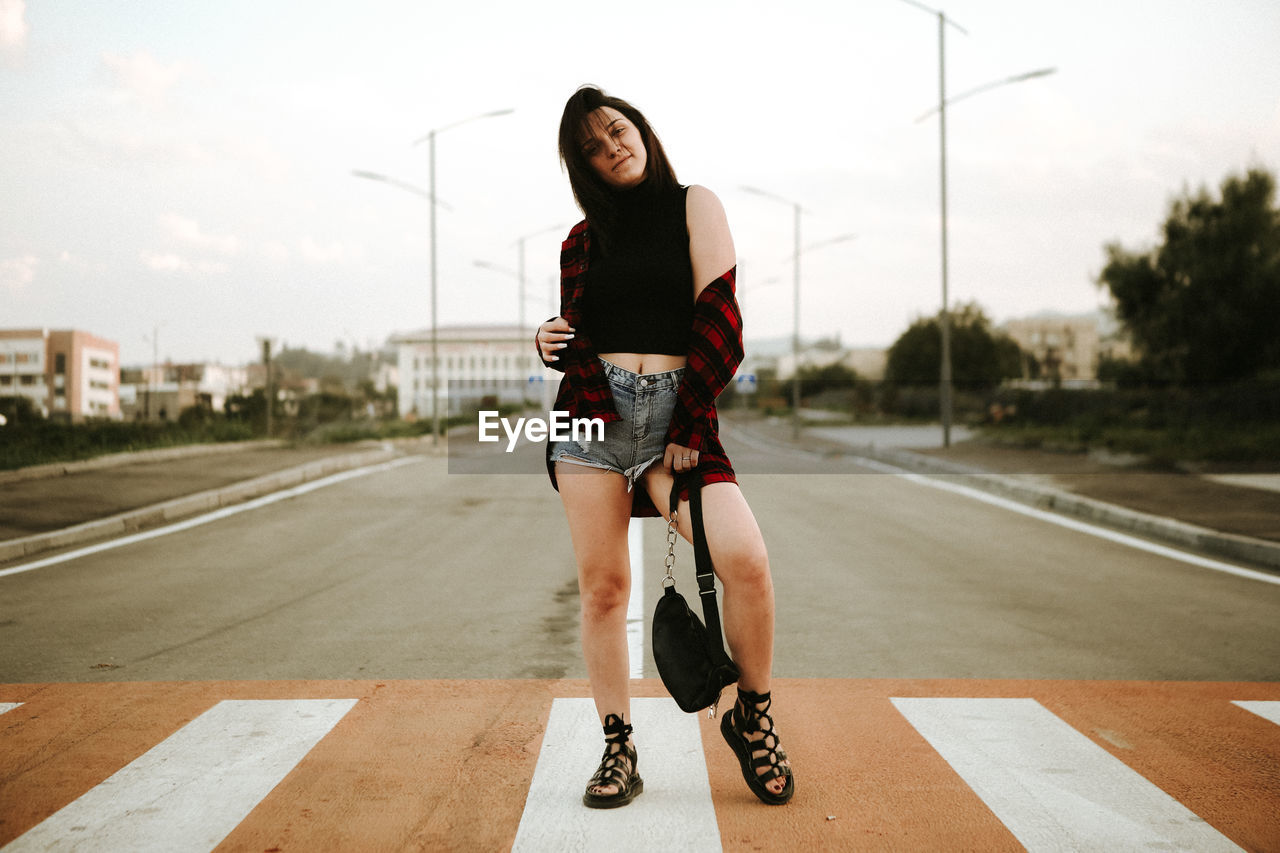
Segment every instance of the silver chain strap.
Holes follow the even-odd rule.
[[[664,589],[675,585],[675,581],[672,573],[675,561],[675,547],[678,534],[676,530],[678,511],[672,510],[670,516],[667,529],[668,553],[665,559],[666,574],[661,583]]]

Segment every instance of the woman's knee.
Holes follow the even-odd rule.
[[[762,540],[736,543],[717,563],[726,586],[733,586],[743,591],[759,594],[769,593],[772,589],[772,584],[768,552]]]
[[[592,569],[588,567],[582,574],[579,585],[580,596],[583,613],[589,617],[602,617],[627,606],[630,592],[630,579],[628,573],[614,567]]]

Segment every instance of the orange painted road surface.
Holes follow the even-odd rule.
[[[797,795],[787,808],[766,807],[751,797],[713,720],[679,713],[655,680],[634,681],[636,735],[646,790],[628,809],[595,813],[580,806],[580,794],[603,744],[582,680],[204,682],[0,685],[0,845],[5,849],[291,851],[356,850],[876,850],[1163,849],[1280,851],[1280,683],[1240,683],[1007,680],[776,680],[776,720],[798,775]]]

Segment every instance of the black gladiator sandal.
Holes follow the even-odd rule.
[[[757,694],[738,688],[738,703],[727,713],[723,715],[720,727],[723,736],[738,757],[742,774],[750,789],[762,802],[772,805],[786,804],[792,798],[795,788],[794,778],[790,766],[783,763],[787,758],[776,733],[773,718],[767,713],[771,703],[771,693]],[[765,786],[775,778],[785,778],[783,790],[776,794]],[[748,736],[763,733],[763,737],[752,741]],[[766,753],[753,758],[755,752]]]
[[[590,808],[604,809],[625,806],[643,791],[643,782],[637,771],[637,754],[635,749],[626,743],[633,730],[632,726],[624,723],[619,715],[609,714],[605,719],[603,730],[606,736],[606,747],[599,767],[589,782],[583,797],[583,804]],[[597,794],[591,789],[613,784],[618,789],[615,794]]]

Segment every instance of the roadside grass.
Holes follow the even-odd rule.
[[[0,470],[12,470],[32,466],[86,460],[110,454],[202,444],[246,441],[266,438],[262,430],[246,422],[214,417],[186,423],[149,423],[98,421],[72,425],[33,419],[0,427]],[[431,434],[433,425],[430,418],[411,420],[393,419],[338,420],[316,426],[283,420],[272,437],[293,445],[310,446],[417,437]],[[442,418],[441,431],[476,424],[476,415],[471,414]],[[502,407],[504,416],[515,410],[510,407]]]
[[[193,427],[176,424],[150,424],[103,421],[72,425],[39,420],[7,425],[0,429],[0,470],[11,470],[30,466],[89,459],[108,454],[207,443],[242,441],[256,438],[248,424],[223,421],[210,422]]]
[[[1016,424],[978,425],[981,440],[1000,445],[1071,452],[1103,451],[1142,457],[1150,467],[1174,469],[1200,465],[1237,465],[1280,470],[1280,424],[1241,424],[1218,423],[1160,428],[1102,424],[1074,425],[1024,425]]]

